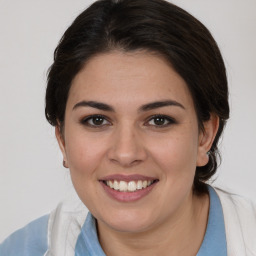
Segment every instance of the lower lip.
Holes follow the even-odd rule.
[[[158,182],[155,182],[149,186],[143,189],[132,192],[123,192],[115,190],[109,187],[103,182],[101,180],[100,184],[101,183],[104,189],[108,195],[118,201],[123,202],[129,202],[136,201],[141,199],[150,193],[155,186]]]

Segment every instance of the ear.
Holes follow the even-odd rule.
[[[62,133],[60,127],[60,125],[56,125],[55,128],[55,135],[58,142],[58,144],[63,156],[63,166],[67,168],[68,168],[68,164],[66,154],[65,145],[65,141]]]
[[[211,116],[209,120],[203,123],[204,127],[204,131],[200,131],[198,145],[197,164],[197,166],[204,166],[208,163],[209,159],[208,151],[211,149],[212,143],[213,143],[219,127],[219,118],[217,115],[213,114],[211,114]]]

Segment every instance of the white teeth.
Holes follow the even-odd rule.
[[[119,186],[119,190],[122,191],[127,191],[128,184],[126,184],[128,183],[124,181],[120,181]]]
[[[137,187],[135,181],[130,181],[128,184],[128,191],[132,192],[136,190]]]
[[[137,189],[142,189],[142,181],[140,179],[137,183]]]
[[[107,185],[112,188],[114,188],[114,185],[112,181],[107,181]]]
[[[142,186],[144,188],[146,188],[148,183],[146,182],[148,181],[143,181]]]
[[[113,186],[114,184],[113,188],[116,190],[119,190],[119,184],[115,179],[114,182]]]
[[[134,191],[143,189],[151,185],[153,183],[152,179],[151,181],[143,180],[145,181],[140,180],[136,182],[137,181],[132,181],[128,182],[124,181],[118,181],[116,180],[112,181],[110,180],[105,182],[106,185],[115,190],[123,192],[134,192]]]
[[[110,180],[108,185],[112,188],[114,188],[114,185],[112,181],[111,182]]]

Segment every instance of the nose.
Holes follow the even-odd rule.
[[[144,161],[147,157],[147,154],[141,137],[134,127],[130,127],[126,126],[127,127],[121,127],[117,129],[116,130],[113,135],[112,138],[111,148],[109,149],[108,156],[109,160],[113,162],[118,164],[123,167],[128,167],[133,166]]]

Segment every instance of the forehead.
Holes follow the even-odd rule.
[[[182,102],[187,105],[193,104],[189,90],[183,78],[161,57],[148,53],[138,52],[134,53],[112,52],[110,53],[97,55],[89,60],[82,70],[77,74],[72,83],[69,95],[68,104],[74,104],[79,101],[84,100],[95,100],[107,103],[130,104],[134,105],[139,104],[143,104],[152,101],[167,99],[171,99]]]

